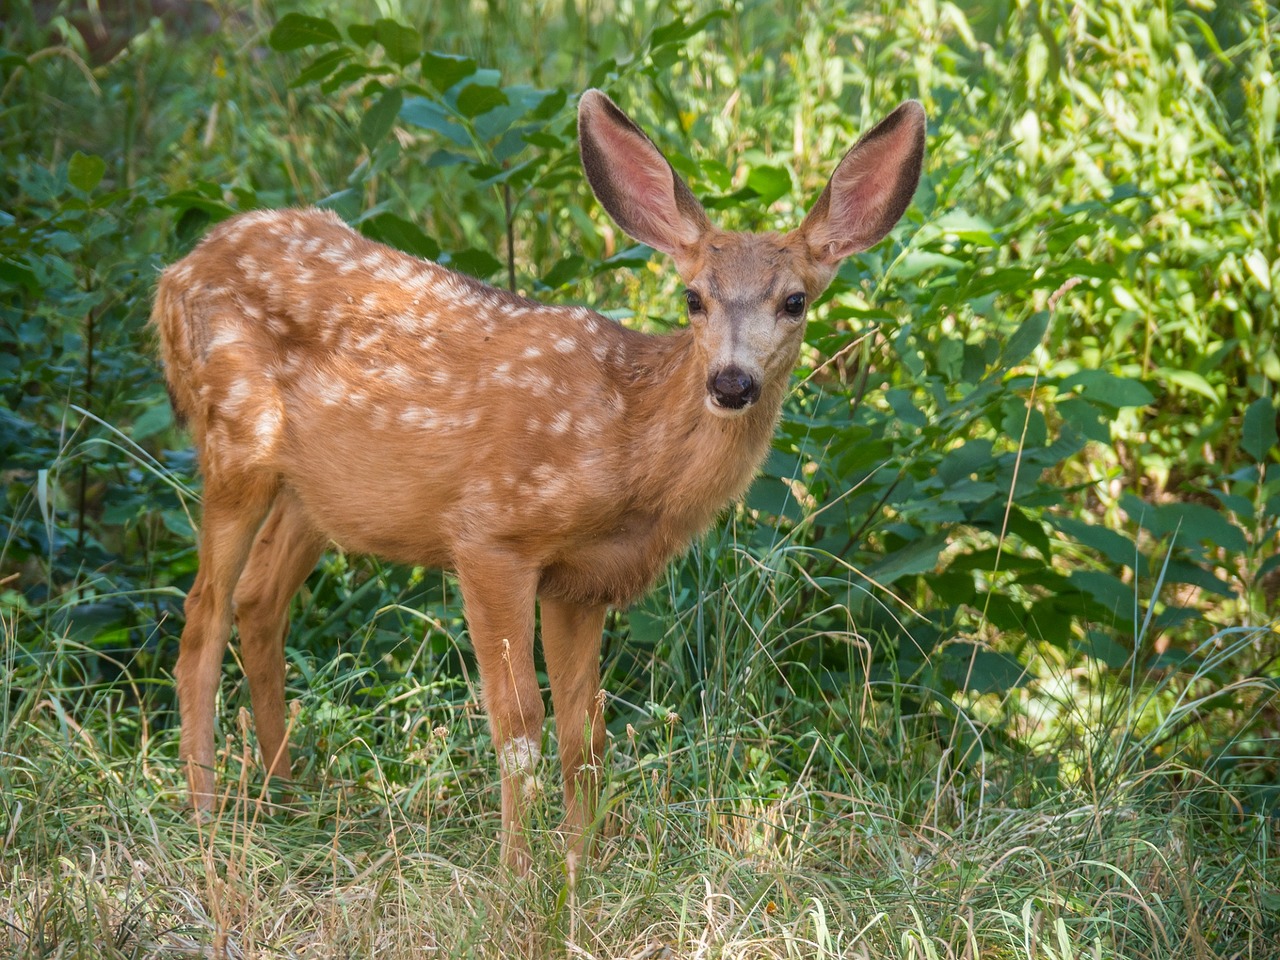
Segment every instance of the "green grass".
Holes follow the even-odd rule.
[[[835,688],[791,656],[807,626],[776,621],[758,632],[732,611],[748,603],[766,620],[804,581],[782,571],[762,590],[758,567],[730,557],[708,562],[703,627],[694,612],[672,624],[675,663],[647,662],[646,677],[620,677],[610,661],[611,690],[649,683],[650,706],[614,698],[605,833],[596,860],[574,891],[569,889],[555,833],[558,781],[554,764],[542,770],[543,800],[533,817],[535,868],[528,880],[512,880],[498,868],[496,766],[469,690],[447,677],[407,676],[370,698],[371,670],[355,655],[317,664],[309,685],[295,684],[294,736],[303,753],[295,795],[264,795],[236,671],[224,686],[219,811],[201,823],[184,806],[173,726],[159,726],[155,704],[172,693],[124,668],[115,683],[77,687],[59,665],[75,658],[74,645],[48,651],[35,681],[5,687],[3,827],[4,946],[10,956],[129,957],[200,953],[224,956],[551,956],[1154,957],[1270,956],[1280,935],[1276,823],[1184,757],[1196,753],[1175,734],[1187,714],[1204,708],[1196,681],[1166,680],[1172,702],[1154,717],[1147,699],[1163,682],[1147,677],[1136,692],[1095,677],[1094,702],[1060,702],[1059,738],[1029,751],[1003,744],[972,710],[940,737],[941,712],[903,707],[917,691],[904,682]],[[662,705],[685,669],[705,676],[700,699],[715,706],[683,717]],[[1215,638],[1225,657],[1262,638],[1253,632]],[[6,621],[5,648],[13,656],[16,624]],[[1059,677],[1056,687],[1069,697],[1079,678]],[[1036,688],[1049,701],[1053,683]]]

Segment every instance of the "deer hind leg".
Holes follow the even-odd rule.
[[[578,860],[589,852],[588,829],[595,818],[605,731],[600,693],[599,655],[606,607],[602,605],[582,605],[544,598],[541,602],[543,647],[551,688],[563,777],[566,812],[564,830],[568,846],[568,860],[571,878],[575,877]]]
[[[287,491],[280,494],[257,536],[234,593],[234,612],[244,666],[249,683],[259,745],[267,777],[289,778],[291,768],[285,720],[285,675],[284,642],[288,629],[288,607],[292,597],[314,567],[328,540],[314,529],[297,498]]]
[[[185,601],[186,623],[181,635],[179,655],[175,670],[181,722],[180,757],[185,767],[192,805],[201,810],[211,810],[214,797],[214,723],[216,696],[231,625],[233,591],[247,559],[256,532],[275,495],[275,482],[257,477],[236,477],[234,483],[206,481],[198,573]]]
[[[524,874],[529,866],[527,827],[528,802],[535,788],[545,710],[534,667],[533,650],[537,570],[503,553],[486,552],[458,559],[458,573],[469,629],[478,663],[483,694],[501,774],[502,810],[502,861],[507,867]]]

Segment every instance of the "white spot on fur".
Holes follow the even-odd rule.
[[[382,332],[376,329],[362,336],[354,345],[354,349],[358,351],[364,351],[381,342],[382,338]]]
[[[393,364],[387,367],[381,368],[378,372],[382,379],[399,387],[406,388],[414,386],[417,381],[412,369],[402,364]]]
[[[435,411],[427,406],[408,406],[398,414],[397,420],[407,426],[428,430],[435,430],[440,423]]]
[[[208,354],[224,348],[241,346],[243,342],[240,329],[235,327],[223,327],[210,339],[207,349]]]
[[[569,337],[562,337],[557,339],[554,345],[556,351],[562,354],[567,354],[572,352],[577,349],[578,344],[575,338]]]
[[[268,453],[278,435],[281,425],[281,417],[280,412],[274,404],[261,410],[256,420],[254,429],[259,448],[259,452],[263,454]]]
[[[315,380],[316,394],[323,403],[328,406],[334,406],[343,402],[345,395],[342,382],[334,377]]]
[[[564,434],[569,430],[572,424],[572,414],[566,410],[560,410],[551,421],[551,428],[554,433],[559,434]]]
[[[238,409],[254,394],[252,384],[245,378],[234,380],[228,389],[225,399],[228,406],[233,410]]]

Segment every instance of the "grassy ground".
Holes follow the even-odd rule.
[[[127,957],[192,954],[237,957],[577,956],[582,957],[1270,957],[1280,939],[1280,870],[1276,823],[1184,761],[1178,729],[1205,705],[1178,681],[1155,718],[1147,695],[1099,682],[1096,701],[1052,704],[1075,718],[1073,734],[1031,753],[938,734],[939,718],[865,685],[809,700],[785,641],[765,649],[741,627],[707,666],[723,683],[717,709],[692,718],[615,699],[611,710],[628,723],[611,737],[607,818],[598,858],[575,890],[569,890],[556,838],[556,770],[543,769],[544,802],[534,815],[536,867],[528,880],[514,880],[498,868],[496,766],[467,688],[404,681],[368,697],[369,669],[346,657],[296,689],[295,739],[303,747],[295,796],[264,796],[239,683],[224,687],[221,810],[204,824],[192,820],[182,801],[174,730],[151,728],[155,699],[127,669],[110,688],[81,689],[50,671],[39,684],[5,690],[3,882],[7,891],[0,942],[12,956]],[[707,588],[707,596],[733,605],[749,598],[750,576]],[[1216,638],[1225,658],[1261,638],[1245,631]],[[696,657],[698,629],[690,620],[674,649]],[[65,648],[49,652],[49,666],[75,657]],[[771,693],[787,685],[799,689],[794,699]]]

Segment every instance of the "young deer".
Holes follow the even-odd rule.
[[[906,101],[851,149],[799,229],[784,235],[719,231],[650,139],[603,93],[590,89],[578,104],[581,153],[588,180],[602,205],[631,237],[671,256],[686,287],[689,327],[663,337],[634,332],[586,308],[542,305],[364,239],[327,211],[253,211],[222,224],[160,279],[153,314],[175,410],[190,424],[205,480],[203,534],[176,669],[181,717],[181,750],[194,806],[206,810],[214,804],[214,699],[234,615],[268,776],[288,777],[283,650],[289,601],[331,540],[345,549],[457,572],[502,777],[502,861],[522,871],[529,864],[523,810],[542,741],[544,706],[534,667],[535,601],[541,604],[542,638],[559,736],[571,868],[584,848],[594,812],[604,735],[598,661],[605,610],[638,599],[668,562],[746,489],[767,451],[803,336],[806,307],[824,291],[842,258],[878,243],[902,215],[917,184],[924,152],[925,116],[919,103]]]

